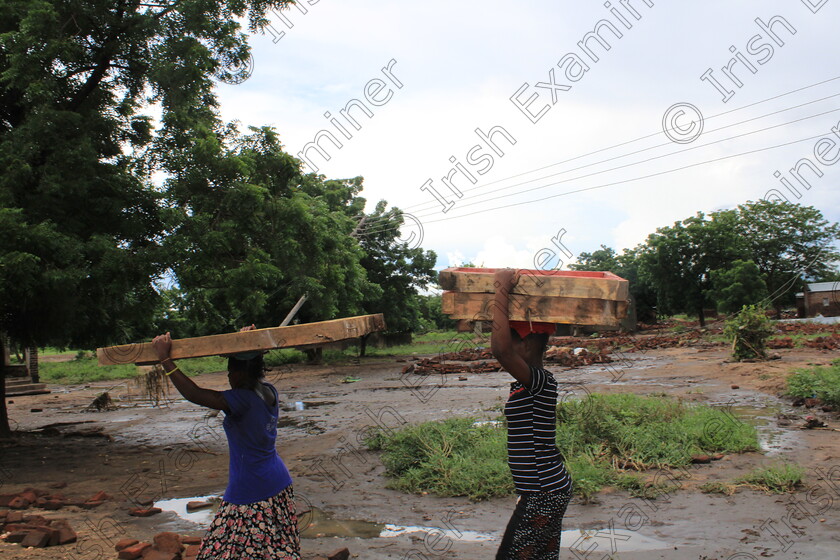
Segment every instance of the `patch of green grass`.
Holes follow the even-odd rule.
[[[787,379],[788,393],[791,397],[805,398],[815,396],[831,406],[840,407],[840,359],[832,362],[831,366],[824,367],[820,366],[809,369],[799,370]]]
[[[366,442],[370,449],[383,451],[382,460],[388,475],[393,477],[388,484],[389,488],[413,493],[428,492],[443,496],[465,496],[475,501],[512,493],[514,489],[513,482],[505,460],[506,454],[506,432],[503,428],[488,425],[474,426],[473,418],[453,418],[442,421],[430,422],[406,427],[388,435],[380,431],[370,435]]]
[[[640,471],[656,468],[667,469],[687,466],[695,454],[721,452],[735,453],[760,449],[755,428],[745,423],[734,420],[723,411],[706,406],[690,407],[674,399],[643,397],[631,394],[592,395],[585,399],[558,404],[557,446],[566,458],[566,467],[572,476],[576,493],[588,502],[604,486],[618,486],[634,495],[652,498],[673,486],[650,484],[637,476],[624,473],[629,467]],[[473,426],[472,418],[453,418],[409,426],[389,434],[379,431],[371,434],[366,442],[370,449],[382,451],[382,461],[390,478],[389,487],[409,492],[429,492],[444,496],[467,496],[474,501],[512,493],[513,485],[506,462],[506,434],[504,426]]]
[[[132,364],[126,365],[98,366],[96,358],[87,357],[63,362],[43,362],[39,364],[40,378],[42,382],[59,384],[70,384],[87,383],[106,380],[112,380],[134,378],[138,376],[138,371],[136,366]],[[178,366],[186,375],[191,376],[213,372],[226,371],[227,365],[227,359],[219,357],[205,357],[179,361]]]
[[[805,469],[797,465],[789,463],[782,463],[782,464],[756,469],[744,476],[736,479],[735,483],[772,493],[780,494],[794,491],[798,487],[802,485]]]

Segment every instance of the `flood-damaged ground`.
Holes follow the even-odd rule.
[[[561,558],[735,560],[770,558],[826,560],[840,557],[840,438],[837,413],[795,407],[779,395],[787,375],[796,367],[829,363],[839,352],[807,348],[779,349],[781,359],[756,363],[728,363],[725,346],[700,345],[626,353],[611,363],[572,368],[548,365],[562,385],[562,398],[578,398],[594,392],[628,392],[669,396],[720,406],[758,427],[764,452],[725,456],[722,460],[691,466],[681,473],[644,473],[677,487],[652,499],[631,498],[625,491],[606,489],[589,505],[573,499],[565,519]],[[433,374],[402,373],[413,360],[374,358],[346,366],[295,365],[270,373],[283,401],[277,447],[292,473],[302,520],[304,559],[347,546],[355,558],[492,559],[514,504],[514,496],[472,504],[468,499],[405,494],[388,489],[378,454],[367,451],[361,440],[371,427],[395,429],[405,424],[458,416],[494,421],[508,393],[510,378],[503,372]],[[146,541],[161,530],[199,536],[212,515],[212,500],[225,490],[228,459],[221,417],[170,394],[171,402],[153,408],[132,382],[101,382],[84,386],[53,386],[52,394],[11,398],[10,417],[21,436],[0,446],[0,494],[67,482],[61,492],[69,499],[84,500],[102,489],[113,498],[90,510],[69,506],[56,511],[28,510],[48,518],[66,518],[80,536],[75,544],[37,550],[0,542],[1,558],[116,558],[113,543],[126,536]],[[757,467],[776,463],[788,459],[807,469],[805,487],[793,494],[769,495],[746,488],[731,496],[701,493],[697,487],[709,481],[729,481]],[[99,413],[85,408],[103,390],[108,390],[117,408]],[[159,506],[163,512],[147,518],[129,517],[128,510],[141,503]],[[200,386],[226,389],[225,373],[196,376]],[[818,415],[828,429],[803,429],[805,415]],[[187,513],[187,501],[208,501],[211,507]]]

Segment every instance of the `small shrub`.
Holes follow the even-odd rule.
[[[802,467],[788,463],[784,463],[780,465],[774,465],[769,467],[756,469],[746,475],[735,480],[735,482],[750,487],[772,493],[780,494],[794,491],[797,487],[801,485],[805,471]]]
[[[727,321],[724,328],[724,333],[732,343],[733,357],[738,360],[753,359],[766,359],[766,341],[774,332],[772,322],[757,305],[745,306],[734,318]]]

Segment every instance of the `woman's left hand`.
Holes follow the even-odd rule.
[[[170,358],[172,341],[170,333],[168,331],[166,334],[155,337],[151,343],[157,354],[160,362]]]

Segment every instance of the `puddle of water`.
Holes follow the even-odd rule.
[[[338,404],[338,401],[296,401],[292,402],[283,403],[282,408],[286,411],[300,411],[312,409],[324,406],[328,406]]]
[[[674,545],[636,532],[614,530],[613,528],[582,530],[578,529],[562,531],[560,548],[573,548],[582,552],[592,548],[594,544],[607,547],[614,546],[618,553],[668,549],[673,548]]]
[[[305,538],[340,537],[371,538],[392,538],[414,533],[432,533],[436,535],[444,534],[454,540],[465,542],[477,542],[490,541],[500,538],[498,534],[473,531],[462,531],[420,526],[405,526],[360,520],[338,519],[331,514],[318,508],[305,508],[298,504],[303,510],[299,516],[299,523],[303,528],[300,535]],[[180,518],[204,526],[210,525],[222,499],[217,496],[200,496],[194,497],[173,499],[156,502],[154,506],[174,513]],[[211,502],[210,508],[194,511],[187,511],[188,502]]]
[[[164,511],[169,511],[174,513],[179,517],[185,520],[201,525],[206,526],[210,524],[219,506],[221,499],[220,497],[211,495],[212,496],[206,496],[172,499],[159,501],[154,503],[154,507],[158,507]],[[190,502],[210,502],[212,505],[208,508],[195,511],[187,511],[187,505]]]
[[[454,541],[465,542],[482,542],[497,541],[501,539],[501,532],[484,532],[421,526],[406,526],[360,520],[338,519],[330,513],[315,507],[308,508],[306,504],[299,504],[299,522],[302,527],[301,536],[307,538],[349,537],[354,538],[394,538],[417,533],[444,535]],[[561,532],[561,547],[585,550],[591,548],[591,543],[609,539],[620,552],[630,552],[672,548],[672,544],[634,532],[605,529],[592,529],[586,530],[574,529]],[[212,521],[221,500],[219,496],[211,495],[167,500],[156,502],[154,506],[174,513],[180,518],[205,527]],[[211,502],[210,507],[196,511],[187,511],[188,502]]]
[[[733,405],[721,403],[712,403],[717,408],[722,408],[731,413],[734,417],[755,427],[758,433],[760,448],[769,456],[777,455],[785,451],[789,451],[796,448],[800,441],[796,431],[784,428],[778,425],[777,415],[784,412],[790,412],[783,409],[780,403],[764,402],[750,405]]]

